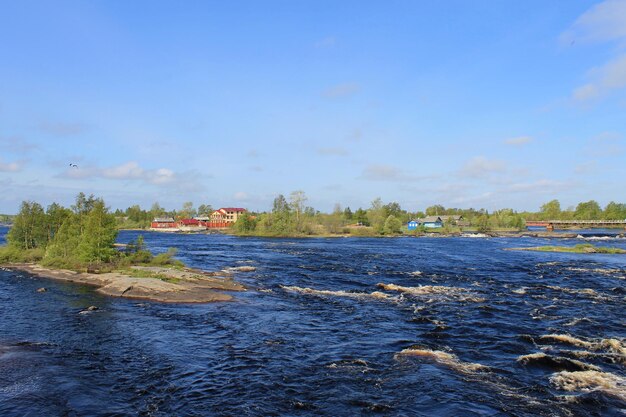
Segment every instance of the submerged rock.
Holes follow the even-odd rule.
[[[44,287],[40,287],[42,288],[38,288],[37,291],[38,292],[40,293],[47,292],[47,289]]]
[[[239,272],[252,272],[256,271],[257,268],[252,266],[237,266],[239,267],[235,267],[227,268],[226,271]]]
[[[92,306],[94,305],[90,306],[85,309],[84,309],[77,314],[87,314],[91,312],[99,310],[100,309],[96,306]]]

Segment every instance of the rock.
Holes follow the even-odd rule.
[[[47,292],[47,289],[44,287],[42,287],[36,290],[40,293]]]
[[[590,247],[586,247],[585,249],[584,247],[584,252],[587,253],[597,253],[597,250],[594,248]]]
[[[83,310],[78,313],[79,314],[83,315],[88,314],[91,312],[99,310],[100,309],[96,306],[93,306],[93,305]]]

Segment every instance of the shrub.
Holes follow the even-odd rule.
[[[38,262],[42,259],[44,255],[44,251],[42,248],[28,249],[20,249],[13,246],[8,245],[6,246],[0,247],[0,263],[33,263]]]
[[[156,266],[163,266],[170,265],[180,267],[185,266],[182,262],[173,258],[177,252],[177,248],[169,248],[167,252],[156,255],[151,261],[150,264]]]

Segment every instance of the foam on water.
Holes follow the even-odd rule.
[[[570,391],[577,391],[588,392],[598,390],[626,401],[626,379],[610,373],[591,370],[586,371],[577,371],[571,372],[567,371],[563,371],[553,374],[550,378],[550,382],[559,389]]]
[[[394,291],[412,295],[415,296],[444,296],[454,298],[462,301],[483,302],[486,300],[480,297],[476,297],[472,292],[464,288],[457,287],[437,286],[428,285],[415,287],[408,287],[392,284],[378,283],[376,287],[389,291]]]
[[[563,357],[548,355],[542,352],[518,356],[517,362],[526,366],[545,366],[554,369],[574,371],[591,370],[600,371],[599,367],[576,360]]]
[[[484,371],[490,368],[478,363],[462,362],[456,355],[444,351],[421,348],[408,348],[401,351],[395,355],[396,360],[403,357],[415,357],[424,358],[446,366],[456,371],[463,373],[474,373],[478,371]]]
[[[594,351],[602,350],[612,352],[626,357],[626,346],[623,341],[613,338],[595,339],[597,340],[587,341],[565,334],[549,334],[540,336],[541,341],[564,343]]]
[[[326,290],[318,290],[310,288],[294,286],[281,286],[284,290],[297,293],[316,296],[329,297],[343,297],[359,299],[393,300],[396,300],[397,298],[381,292],[377,291],[371,293],[351,292],[339,290],[338,291]]]

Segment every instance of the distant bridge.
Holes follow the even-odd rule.
[[[548,220],[544,221],[526,221],[526,227],[544,227],[548,230],[561,229],[565,229],[574,227],[585,228],[613,228],[623,226],[626,230],[626,220]]]

